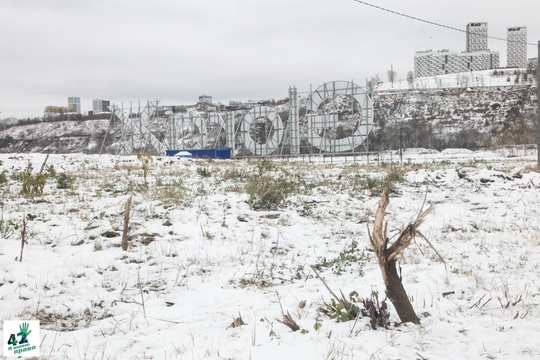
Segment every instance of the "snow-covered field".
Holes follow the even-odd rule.
[[[0,154],[0,319],[41,320],[41,356],[45,359],[534,359],[540,358],[540,175],[536,166],[536,155],[511,151],[492,153],[451,151],[435,154],[409,150],[404,153],[403,165],[391,164],[389,153],[378,163],[306,162],[176,160],[164,157],[145,158],[72,154],[50,156],[42,172],[48,175],[42,196],[22,196],[24,173],[31,162],[35,177],[46,157],[42,154]],[[425,198],[436,208],[420,229],[446,261],[445,265],[422,238],[406,250],[400,264],[404,284],[422,324],[396,324],[399,319],[389,302],[391,326],[371,330],[368,317],[340,323],[317,310],[331,303],[332,295],[310,267],[316,266],[333,292],[347,296],[355,290],[361,298],[385,297],[379,268],[369,243],[367,229],[372,224],[383,180],[392,178],[394,186],[386,216],[390,237],[417,215]],[[133,200],[128,231],[130,242],[127,252],[120,248],[126,203],[131,195]],[[288,312],[301,329],[295,332],[280,322]],[[27,242],[21,256],[22,225]],[[147,174],[142,170],[147,159]]]

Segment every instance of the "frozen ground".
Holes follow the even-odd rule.
[[[1,231],[0,236],[0,319],[40,319],[42,340],[41,353],[43,359],[536,359],[540,358],[540,174],[536,168],[536,155],[515,150],[490,153],[451,151],[434,154],[411,150],[404,152],[403,166],[389,163],[398,159],[395,154],[385,154],[378,163],[355,164],[336,158],[324,163],[249,161],[176,161],[165,157],[149,159],[145,186],[144,158],[71,154],[50,156],[43,172],[49,174],[41,196],[21,196],[23,174],[30,162],[36,175],[46,156],[41,154],[0,154]],[[331,302],[331,295],[309,266],[317,266],[331,290],[347,295],[355,290],[364,299],[377,292],[381,302],[385,296],[379,268],[369,245],[367,231],[377,206],[383,177],[396,179],[386,217],[392,236],[418,213],[427,191],[427,202],[436,206],[421,229],[447,263],[441,263],[433,250],[421,239],[406,250],[400,264],[404,284],[422,325],[394,324],[400,320],[390,304],[391,326],[371,331],[368,318],[339,323],[317,310]],[[126,252],[120,248],[126,203],[130,196],[134,197],[129,229],[130,245]],[[283,320],[283,312],[288,312],[301,329],[295,332],[276,320]],[[278,190],[266,205],[260,198],[273,190],[261,190],[261,185],[278,183]],[[27,242],[20,261],[23,218]]]

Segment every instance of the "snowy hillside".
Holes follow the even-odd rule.
[[[42,154],[0,154],[0,190],[2,194],[0,232],[0,318],[41,321],[41,354],[44,359],[510,359],[540,359],[540,221],[540,177],[533,153],[499,152],[448,151],[429,155],[411,149],[405,152],[404,166],[389,163],[391,153],[379,164],[308,164],[300,162],[244,161],[179,161],[172,158],[73,154],[51,155],[38,177],[46,156]],[[385,300],[384,284],[367,235],[384,184],[391,184],[393,189],[386,215],[390,239],[419,212],[425,197],[435,210],[420,228],[446,263],[420,238],[405,251],[400,263],[401,276],[421,325],[401,324],[388,300],[389,322],[372,331],[369,316],[337,322],[331,294],[312,269],[317,269],[330,289],[364,308],[359,299]],[[129,218],[127,252],[120,249],[127,201],[131,196],[133,203]],[[296,331],[281,323],[287,314],[300,328]],[[28,241],[21,250],[21,237]]]
[[[47,122],[37,121],[31,124],[17,125],[13,125],[0,130],[0,152],[54,152],[58,153],[83,152],[98,153],[103,145],[107,145],[105,135],[110,129],[109,120],[97,120],[79,121],[74,120],[70,121],[51,121]]]
[[[384,82],[378,85],[375,89],[376,92],[407,90],[425,90],[463,88],[477,88],[488,87],[499,88],[521,86],[527,86],[535,84],[535,80],[533,75],[527,74],[527,69],[523,68],[503,69],[457,73],[428,77],[414,78],[411,83],[403,78],[393,82]]]
[[[374,96],[374,118],[375,128],[371,145],[377,142],[380,149],[394,149],[399,147],[400,135],[401,130],[404,147],[417,147],[434,148],[439,150],[447,148],[465,148],[476,149],[496,146],[535,143],[535,128],[537,101],[536,88],[504,90],[492,89],[448,89],[432,91],[387,92]]]
[[[374,125],[369,138],[369,147],[371,151],[398,149],[401,143],[404,148],[415,148],[420,147],[441,150],[448,148],[486,149],[496,147],[535,143],[535,128],[537,100],[536,87],[504,89],[462,88],[384,92],[375,92],[372,97],[374,112]],[[37,122],[17,126],[13,121],[0,124],[0,152],[44,152],[67,153],[77,152],[92,153],[117,153],[123,131],[120,123],[107,120],[97,120]],[[358,120],[358,107],[350,114],[350,99],[344,97],[332,102],[327,106],[338,106],[334,109],[340,116],[340,126],[325,133],[330,137],[335,137],[354,129]],[[167,117],[156,119],[148,126],[154,135],[166,142],[169,138]],[[302,114],[300,121],[302,134],[307,134],[307,122]],[[280,105],[282,119],[288,119],[287,105]],[[306,97],[300,99],[300,113],[305,115]],[[176,142],[188,144],[193,133],[188,133],[184,139]],[[243,115],[238,113],[235,118],[238,123]],[[216,138],[210,135],[208,141]]]

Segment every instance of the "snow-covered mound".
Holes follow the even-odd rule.
[[[459,149],[447,148],[449,149],[445,149],[440,153],[449,155],[462,154],[469,154],[473,153],[473,151],[468,149]]]

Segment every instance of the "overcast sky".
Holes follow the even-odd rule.
[[[0,0],[0,118],[41,116],[46,105],[66,106],[68,96],[80,96],[83,114],[92,109],[92,98],[101,98],[117,104],[159,99],[162,105],[193,104],[204,94],[212,96],[215,102],[242,101],[250,99],[287,98],[289,86],[296,85],[299,92],[306,92],[326,82],[336,80],[353,80],[363,87],[367,79],[377,74],[387,81],[387,72],[392,65],[399,78],[405,79],[407,71],[412,71],[415,51],[434,49],[465,50],[465,34],[405,18],[349,0],[74,0]],[[446,2],[422,0],[365,0],[370,3],[431,21],[462,29],[470,22],[488,22],[489,36],[505,38],[507,27],[527,26],[529,43],[537,44],[540,39],[540,2],[533,0],[455,0]],[[489,49],[501,52],[501,66],[506,66],[506,42],[489,39]],[[528,58],[537,57],[537,45],[528,46]]]

